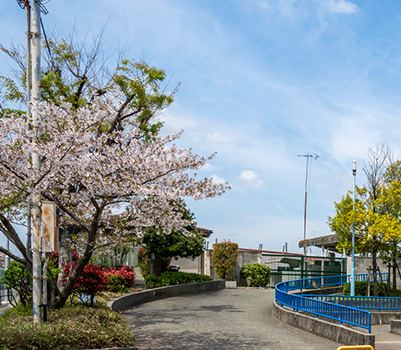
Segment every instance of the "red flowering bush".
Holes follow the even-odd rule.
[[[74,288],[73,294],[78,295],[79,299],[85,304],[92,306],[96,295],[100,292],[106,290],[109,282],[108,276],[102,271],[100,267],[89,262],[85,267],[75,283]],[[72,255],[72,261],[69,263],[63,264],[63,283],[65,284],[69,276],[74,270],[78,262],[79,258],[79,254],[74,251]],[[54,255],[53,259],[58,259],[58,255]]]
[[[224,279],[232,280],[233,276],[233,272],[235,268],[237,260],[238,252],[238,244],[230,242],[224,242],[218,243],[213,244],[213,249],[211,257],[212,259],[212,265],[216,272],[218,276]]]
[[[100,292],[106,290],[109,282],[109,279],[106,273],[102,271],[100,267],[96,265],[92,265],[92,263],[88,263],[79,277],[74,287],[74,289],[78,294],[82,302],[86,303],[86,304],[90,303],[90,306],[93,306],[93,302],[96,295]],[[89,298],[84,296],[89,296],[90,301],[86,299]]]
[[[135,274],[132,268],[125,266],[118,270],[116,269],[108,269],[104,271],[109,281],[107,288],[108,291],[113,292],[128,292],[130,288],[134,286],[135,280]]]

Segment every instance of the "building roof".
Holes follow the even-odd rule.
[[[202,233],[203,237],[205,238],[209,238],[210,236],[213,232],[214,231],[205,228],[197,227],[196,226],[196,230],[197,230]]]
[[[319,247],[333,252],[340,253],[337,248],[337,245],[339,240],[339,236],[336,234],[332,234],[330,235],[329,235],[303,240],[299,242],[299,248],[301,248],[313,246]]]
[[[282,252],[276,251],[262,250],[254,249],[242,248],[237,249],[240,251],[253,251],[260,252],[268,254],[281,255],[301,256],[303,256],[303,254],[295,253]]]

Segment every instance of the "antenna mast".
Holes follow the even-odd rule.
[[[316,153],[314,154],[310,154],[298,155],[298,157],[305,157],[306,159],[306,166],[305,187],[305,193],[304,214],[304,240],[306,240],[306,236],[307,218],[307,195],[310,183],[310,179],[311,163],[309,162],[310,158],[314,158],[316,160],[321,157],[319,157]],[[304,255],[306,255],[307,251],[307,247],[305,247],[304,250]]]

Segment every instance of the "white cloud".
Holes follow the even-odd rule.
[[[351,2],[346,0],[325,0],[321,3],[324,4],[331,13],[346,14],[352,14],[356,13],[359,9],[358,6]]]
[[[219,184],[224,184],[227,182],[224,179],[216,175],[212,175],[211,177],[214,183]]]
[[[196,123],[191,117],[192,116],[183,117],[179,115],[168,113],[170,114],[165,114],[161,116],[161,120],[164,124],[163,132],[164,131],[168,133],[177,132],[181,130],[185,130],[184,131],[196,128],[197,124]]]
[[[201,169],[204,171],[211,171],[215,170],[215,168],[212,164],[208,163],[206,163]]]
[[[242,180],[247,186],[255,188],[261,187],[265,185],[264,181],[263,181],[260,179],[258,174],[251,170],[243,170],[240,175],[240,180]]]

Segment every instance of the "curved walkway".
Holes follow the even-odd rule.
[[[197,349],[220,350],[252,349],[275,350],[287,350],[291,349],[304,350],[335,350],[341,345],[287,325],[276,320],[272,314],[272,307],[274,299],[274,290],[258,289],[224,289],[219,291],[175,297],[143,304],[127,310],[123,313],[130,325],[137,340],[138,350],[153,349],[173,349],[178,350]]]

